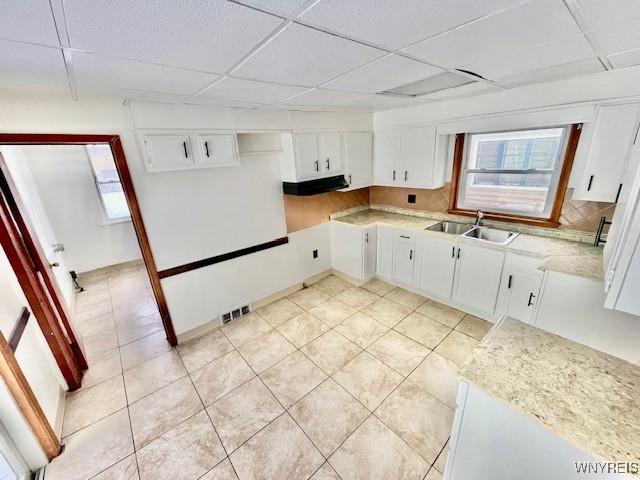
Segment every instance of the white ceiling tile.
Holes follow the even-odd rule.
[[[89,100],[116,99],[120,100],[127,99],[168,103],[181,103],[186,99],[186,95],[176,95],[154,92],[129,89],[122,89],[108,86],[92,85],[86,85],[82,84],[78,86],[78,95],[80,100]]]
[[[320,0],[319,3],[299,17],[304,21],[375,44],[391,48],[400,48],[501,9],[516,4],[518,0],[375,0]]]
[[[417,81],[444,72],[438,68],[397,55],[393,54],[380,59],[359,68],[323,85],[329,88],[358,92],[373,93],[389,90],[396,87]]]
[[[448,68],[459,67],[486,57],[494,56],[506,51],[525,48],[564,37],[577,34],[581,32],[573,18],[563,2],[555,0],[536,0],[505,11],[408,47],[404,51],[419,58]]]
[[[458,87],[450,88],[422,96],[422,98],[434,100],[441,100],[465,97],[479,95],[487,93],[491,93],[502,90],[500,87],[497,87],[488,83],[480,82],[475,82],[470,84],[464,85]]]
[[[337,103],[362,97],[360,93],[345,92],[327,89],[314,89],[284,100],[283,103],[299,106],[323,106]]]
[[[640,49],[636,49],[625,52],[608,56],[608,58],[612,65],[616,68],[622,68],[636,65],[640,65]]]
[[[168,65],[218,73],[223,73],[237,62],[279,25],[282,19],[247,7],[224,1],[185,0],[181,1],[161,0],[156,1],[138,0],[66,0],[65,5],[72,48]]]
[[[75,52],[72,55],[75,74],[78,84],[111,86],[117,88],[187,95],[195,93],[220,77],[218,75],[117,58],[100,55]]]
[[[66,70],[61,50],[55,48],[38,46],[8,41],[0,40],[0,96],[5,98],[13,96],[24,98],[61,98],[70,99],[71,95],[67,79]]]
[[[582,34],[549,43],[522,50],[511,51],[475,62],[463,67],[492,80],[502,77],[562,64],[593,57],[595,54],[589,43]]]
[[[54,46],[60,46],[50,5],[48,0],[1,0],[0,7],[2,11],[2,25],[0,28],[0,37],[15,40]]]
[[[291,24],[232,73],[236,76],[287,84],[315,86],[383,55],[384,51],[367,46],[296,24]]]
[[[415,105],[423,102],[414,100],[416,99],[408,98],[395,97],[384,95],[366,95],[355,99],[337,103],[338,106],[363,107],[372,110],[382,110],[396,108],[400,108]]]
[[[610,26],[597,27],[592,29],[604,53],[608,55],[635,49],[640,47],[640,17],[637,17],[628,19],[623,22]]]
[[[553,81],[593,73],[601,72],[605,70],[600,61],[594,58],[583,60],[522,73],[510,76],[499,78],[496,81],[502,85],[509,87],[515,87],[529,84]]]
[[[259,103],[245,102],[213,98],[198,96],[193,96],[186,99],[184,103],[193,105],[214,106],[225,107],[248,108],[253,108],[263,107],[267,106]]]
[[[201,96],[208,97],[212,97],[222,99],[261,103],[271,103],[295,94],[303,92],[307,88],[284,85],[267,83],[227,77],[214,85],[201,94]]]
[[[640,17],[640,2],[637,0],[578,0],[578,4],[585,20],[589,27],[595,27],[624,22],[634,18]]]
[[[260,9],[277,14],[293,15],[299,11],[313,0],[240,0],[240,3],[247,5],[253,6]]]

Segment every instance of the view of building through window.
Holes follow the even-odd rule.
[[[476,134],[468,134],[466,140],[467,147],[459,185],[458,208],[521,214],[540,217],[548,215],[553,204],[559,175],[562,165],[562,157],[567,129],[563,127],[545,129]]]
[[[131,217],[126,200],[110,147],[110,145],[104,144],[94,144],[85,146],[89,157],[95,179],[96,186],[104,209],[107,220],[111,221],[127,219]]]

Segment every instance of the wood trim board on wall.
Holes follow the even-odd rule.
[[[8,343],[12,351],[15,352],[25,330],[27,324],[30,317],[30,312],[27,307],[23,307],[20,315],[11,333]]]

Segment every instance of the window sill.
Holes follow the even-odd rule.
[[[557,228],[560,224],[559,222],[546,218],[538,218],[519,215],[512,215],[508,214],[487,212],[483,211],[485,219],[507,222],[518,223],[540,227]],[[475,217],[477,212],[473,210],[453,209],[447,209],[449,214]]]
[[[99,223],[99,226],[107,226],[124,223],[132,222],[131,216],[126,218],[111,220],[104,220]]]

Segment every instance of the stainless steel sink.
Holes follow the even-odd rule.
[[[426,230],[458,235],[462,234],[474,228],[475,225],[452,222],[443,221],[425,229]]]
[[[518,234],[519,233],[484,227],[476,227],[472,230],[468,231],[462,235],[465,237],[502,245],[506,245],[515,239]]]

